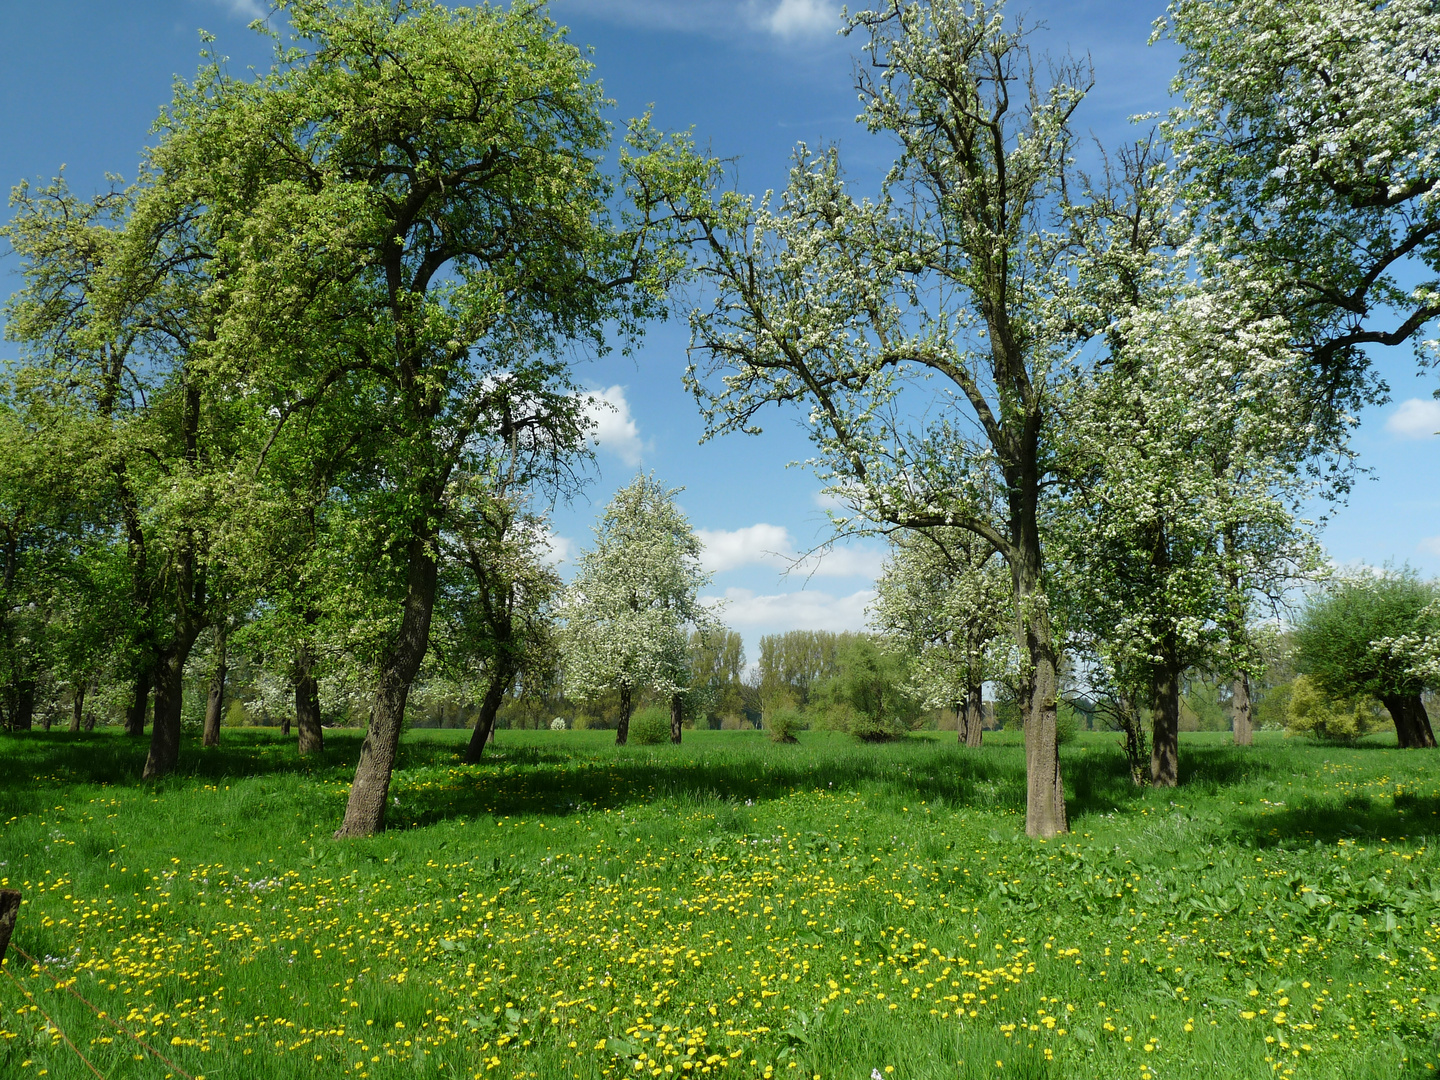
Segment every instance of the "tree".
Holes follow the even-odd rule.
[[[841,644],[837,658],[837,673],[812,688],[811,710],[822,722],[868,741],[888,740],[903,735],[918,726],[924,715],[911,689],[910,658],[892,641],[866,634],[849,635]]]
[[[838,674],[840,652],[856,636],[851,632],[838,632],[819,630],[793,630],[778,634],[765,635],[760,638],[758,664],[759,694],[765,709],[784,698],[790,706],[803,707],[810,702],[812,690],[822,682]]]
[[[334,486],[372,514],[370,530],[387,537],[385,593],[394,624],[376,661],[376,693],[339,837],[366,835],[383,827],[388,788],[409,690],[427,652],[438,587],[438,552],[455,471],[518,439],[546,452],[559,478],[583,448],[584,402],[568,378],[567,349],[605,349],[609,329],[630,333],[655,309],[666,260],[652,258],[650,222],[618,221],[609,208],[615,188],[601,168],[610,133],[589,62],[536,7],[448,9],[433,0],[291,0],[281,4],[296,45],[277,48],[274,68],[250,82],[213,63],[176,95],[153,156],[159,184],[181,197],[212,236],[225,262],[215,363],[263,392],[274,419],[262,458],[316,423],[343,432],[348,454]]]
[[[580,556],[576,577],[568,589],[563,607],[565,680],[567,694],[584,700],[611,689],[620,691],[621,707],[615,743],[626,744],[635,693],[645,688],[667,696],[671,703],[671,741],[681,742],[682,694],[693,684],[688,665],[688,635],[691,628],[705,630],[714,625],[714,614],[699,601],[699,591],[711,579],[699,563],[703,545],[673,501],[679,489],[667,490],[651,476],[641,474],[614,495],[595,531],[595,544]]]
[[[955,529],[939,530],[897,536],[884,572],[876,584],[877,599],[871,612],[881,632],[898,639],[912,656],[910,681],[925,708],[954,708],[958,717],[958,741],[976,749],[982,744],[983,685],[991,676],[992,644],[1008,630],[1008,612],[1011,607],[1010,580],[989,544],[970,533]]]
[[[1146,693],[1152,712],[1151,783],[1169,787],[1178,782],[1178,735],[1182,676],[1188,668],[1258,665],[1245,636],[1249,592],[1278,578],[1282,565],[1304,569],[1316,563],[1316,548],[1291,509],[1310,491],[1296,463],[1309,441],[1290,432],[1296,399],[1283,319],[1265,320],[1221,281],[1194,285],[1178,279],[1167,292],[1150,296],[1113,326],[1110,362],[1076,390],[1073,422],[1069,426],[1073,491],[1060,513],[1067,552],[1067,613],[1099,651],[1096,660],[1131,694]]]
[[[1173,0],[1160,29],[1185,50],[1175,88],[1185,101],[1171,116],[1167,129],[1190,185],[1186,195],[1219,259],[1244,264],[1262,284],[1266,304],[1287,319],[1313,387],[1309,402],[1322,423],[1343,425],[1360,400],[1384,391],[1370,376],[1366,345],[1400,345],[1422,333],[1440,314],[1440,168],[1440,64],[1440,10],[1429,0]]]
[[[1302,612],[1295,633],[1295,668],[1322,692],[1343,702],[1366,696],[1382,702],[1393,719],[1400,748],[1434,748],[1437,743],[1421,695],[1428,685],[1423,665],[1396,643],[1440,637],[1440,612],[1435,585],[1421,581],[1413,569],[1387,570],[1340,576],[1313,597]]]
[[[706,711],[712,727],[718,727],[722,716],[742,714],[745,710],[743,681],[746,664],[744,644],[740,634],[721,625],[709,629],[692,631],[689,641],[689,669],[693,687],[702,692]]]
[[[503,698],[523,671],[536,673],[554,664],[553,607],[561,591],[561,580],[548,562],[549,545],[543,521],[523,511],[516,498],[505,494],[504,485],[481,477],[469,494],[458,497],[454,524],[445,537],[448,566],[443,572],[450,580],[444,601],[452,646],[444,658],[446,668],[481,675],[482,694],[479,714],[464,758],[468,764],[480,761]]]
[[[808,414],[820,473],[855,513],[839,526],[959,527],[973,531],[997,550],[1011,569],[1017,639],[1026,654],[1027,833],[1047,837],[1068,829],[1056,734],[1057,658],[1049,604],[1041,506],[1050,472],[1056,384],[1078,332],[1058,314],[1057,299],[1069,291],[1067,247],[1048,243],[1066,217],[1063,194],[1072,150],[1071,117],[1091,83],[1088,65],[1055,65],[1048,83],[1033,60],[1023,28],[1006,23],[1001,5],[890,0],[879,9],[851,15],[846,30],[868,36],[858,82],[868,129],[893,135],[901,150],[877,201],[859,201],[848,192],[835,151],[815,155],[802,146],[778,208],[733,194],[711,195],[721,182],[717,165],[707,178],[671,190],[675,211],[695,229],[700,274],[716,288],[716,303],[691,315],[696,360],[688,375],[712,433],[756,429],[756,415],[769,404],[796,404]]]

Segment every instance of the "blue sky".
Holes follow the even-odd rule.
[[[809,454],[796,414],[771,413],[759,437],[732,436],[701,446],[699,412],[680,386],[688,336],[682,320],[654,326],[635,356],[609,356],[581,366],[578,377],[617,406],[603,416],[595,482],[573,505],[556,507],[554,528],[562,554],[588,542],[590,528],[611,492],[643,467],[684,492],[679,499],[707,543],[715,594],[729,597],[726,620],[745,635],[752,660],[759,635],[792,628],[859,629],[883,552],[877,544],[853,543],[786,575],[787,561],[826,539],[827,526],[815,479],[802,467],[785,467]],[[578,43],[589,44],[619,123],[653,105],[655,122],[664,129],[689,129],[718,156],[734,158],[741,187],[754,191],[782,187],[794,143],[838,143],[852,179],[870,186],[890,161],[890,146],[859,129],[850,71],[858,42],[837,38],[838,9],[818,0],[554,0],[552,12]],[[200,27],[215,33],[234,70],[268,63],[268,50],[244,25],[261,10],[252,0],[47,0],[43,3],[0,0],[0,183],[48,177],[64,162],[71,186],[86,193],[103,185],[106,171],[133,177],[141,147],[175,76],[194,75]],[[1440,574],[1440,497],[1433,484],[1440,452],[1440,404],[1431,399],[1435,375],[1419,378],[1408,348],[1376,357],[1394,401],[1365,410],[1355,442],[1369,473],[1344,507],[1333,510],[1323,540],[1338,562],[1408,561],[1430,574]],[[1151,24],[1164,4],[1115,0],[1039,0],[1011,8],[1044,25],[1040,46],[1054,54],[1090,55],[1097,83],[1078,116],[1079,127],[1112,146],[1130,133],[1129,116],[1165,109],[1176,56],[1167,45],[1146,46]],[[0,292],[16,287],[14,258],[0,258]],[[0,357],[13,355],[14,346],[0,343]]]

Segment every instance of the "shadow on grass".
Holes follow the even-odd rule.
[[[1391,799],[1362,796],[1331,802],[1307,799],[1294,807],[1286,806],[1282,811],[1248,814],[1237,819],[1236,835],[1249,835],[1257,846],[1268,847],[1286,844],[1334,843],[1342,840],[1363,841],[1413,839],[1440,834],[1440,798],[1400,794]]]
[[[595,737],[535,746],[523,736],[498,744],[478,766],[461,765],[466,732],[414,732],[401,742],[389,825],[402,828],[489,815],[566,815],[596,808],[617,808],[658,799],[717,805],[720,828],[727,824],[723,806],[782,798],[799,791],[859,792],[866,800],[1025,811],[1024,758],[1018,739],[1001,737],[977,752],[928,736],[876,746],[811,734],[800,747],[775,747],[759,736],[702,734],[679,747],[614,747]],[[324,753],[299,759],[293,738],[265,728],[223,733],[221,747],[206,749],[187,736],[176,775],[153,785],[139,781],[149,742],[115,733],[38,732],[0,737],[0,754],[7,762],[7,781],[0,789],[0,812],[8,816],[32,810],[37,794],[60,784],[110,785],[159,792],[168,784],[229,783],[242,778],[285,777],[329,782],[328,792],[340,793],[351,777],[364,732],[328,729]],[[1435,800],[1305,805],[1236,819],[1238,833],[1260,843],[1408,835],[1438,831],[1440,809]],[[1279,747],[1237,748],[1220,740],[1182,743],[1180,783],[1167,802],[1220,796],[1241,785],[1275,786],[1296,774],[1296,755],[1271,752]],[[1062,765],[1072,823],[1165,798],[1167,793],[1134,787],[1117,743],[1092,735],[1084,745],[1065,748]],[[1310,758],[1329,749],[1300,744],[1289,747]]]

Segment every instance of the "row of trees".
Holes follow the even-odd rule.
[[[18,189],[7,237],[22,259],[27,283],[7,308],[7,330],[25,349],[0,408],[4,691],[23,715],[42,676],[88,687],[100,671],[125,686],[136,732],[154,695],[148,777],[176,766],[184,668],[202,634],[211,634],[219,687],[231,638],[287,670],[306,747],[319,743],[319,682],[338,673],[369,700],[367,731],[340,836],[382,828],[390,773],[411,688],[429,664],[482,702],[473,757],[506,694],[561,679],[576,695],[618,694],[621,741],[637,687],[667,698],[675,735],[696,686],[687,635],[711,628],[694,539],[664,488],[642,476],[613,503],[566,594],[548,564],[536,498],[570,492],[585,472],[588,401],[570,377],[569,358],[633,340],[686,278],[711,299],[692,313],[691,386],[712,434],[752,430],[770,405],[804,410],[841,533],[885,532],[896,544],[875,617],[907,646],[922,703],[975,717],[984,681],[1011,686],[1025,718],[1029,833],[1066,829],[1057,717],[1064,663],[1121,717],[1153,716],[1150,771],[1155,784],[1176,783],[1181,675],[1193,667],[1229,672],[1240,717],[1259,663],[1259,617],[1321,561],[1300,504],[1347,489],[1351,416],[1382,393],[1363,347],[1417,340],[1440,312],[1440,286],[1400,280],[1439,269],[1439,19],[1428,0],[1176,0],[1159,29],[1183,49],[1175,112],[1156,130],[1078,170],[1074,119],[1093,80],[1085,62],[1042,63],[1001,4],[894,0],[848,17],[867,59],[856,69],[865,125],[895,140],[895,165],[869,198],[845,180],[838,152],[800,148],[785,192],[759,200],[727,188],[722,163],[635,121],[612,169],[602,96],[586,59],[536,7],[448,9],[431,0],[284,0],[292,35],[267,74],[241,80],[213,56],[163,113],[138,183],[84,201],[62,183]]]

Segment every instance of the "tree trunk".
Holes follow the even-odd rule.
[[[298,750],[300,757],[322,752],[324,747],[317,679],[314,674],[314,657],[308,645],[302,645],[297,651],[295,666],[296,675],[295,683],[296,724],[298,731]]]
[[[1026,831],[1028,836],[1046,838],[1069,831],[1060,765],[1057,721],[1058,667],[1046,597],[1041,589],[1042,556],[1033,505],[1028,514],[1022,509],[1013,511],[1021,535],[1011,565],[1015,594],[1018,641],[1023,642],[1032,666],[1023,717],[1025,740],[1027,796]]]
[[[1382,699],[1395,724],[1399,748],[1434,748],[1436,743],[1426,710],[1419,695],[1386,695]]]
[[[1178,783],[1179,674],[1172,663],[1159,668],[1154,678],[1151,759],[1151,784],[1157,787],[1175,787]]]
[[[153,662],[148,659],[140,664],[135,674],[132,700],[127,709],[125,729],[127,735],[137,737],[144,734],[145,720],[148,709],[153,671]]]
[[[679,745],[682,741],[683,707],[683,694],[675,693],[671,695],[670,708],[671,729],[670,733],[671,743]]]
[[[1251,746],[1253,741],[1252,708],[1248,674],[1241,672],[1235,676],[1232,686],[1232,703],[1234,744],[1238,746]]]
[[[965,707],[965,718],[963,724],[963,741],[968,748],[978,748],[982,747],[984,711],[982,696],[982,686],[977,684],[969,687]]]
[[[437,566],[434,554],[434,530],[418,530],[408,545],[407,589],[398,637],[381,662],[380,678],[343,822],[335,834],[336,838],[369,836],[383,829],[388,792],[410,687],[426,653],[437,584]]]
[[[81,729],[84,703],[86,695],[87,685],[86,680],[77,680],[72,687],[72,713],[68,731],[78,733]]]
[[[184,667],[201,629],[199,619],[184,619],[170,648],[160,654],[155,668],[154,715],[150,748],[141,779],[156,779],[172,773],[177,763],[180,741]]]
[[[17,691],[14,710],[11,719],[11,729],[17,731],[32,731],[36,685],[35,679],[22,679],[17,685]]]
[[[218,746],[224,707],[224,699],[228,667],[228,621],[223,617],[217,621],[215,632],[215,664],[209,686],[203,732],[203,745],[209,747]]]
[[[493,738],[494,723],[505,692],[513,678],[513,674],[503,665],[497,662],[496,670],[493,674],[482,702],[480,712],[465,754],[465,762],[469,764],[477,763],[482,760],[485,745]]]
[[[620,688],[620,700],[621,708],[619,722],[617,727],[616,744],[622,746],[627,743],[630,718],[632,708],[631,689],[627,683]]]
[[[48,733],[51,729],[54,717],[53,711],[47,709],[42,719],[42,730]]]

